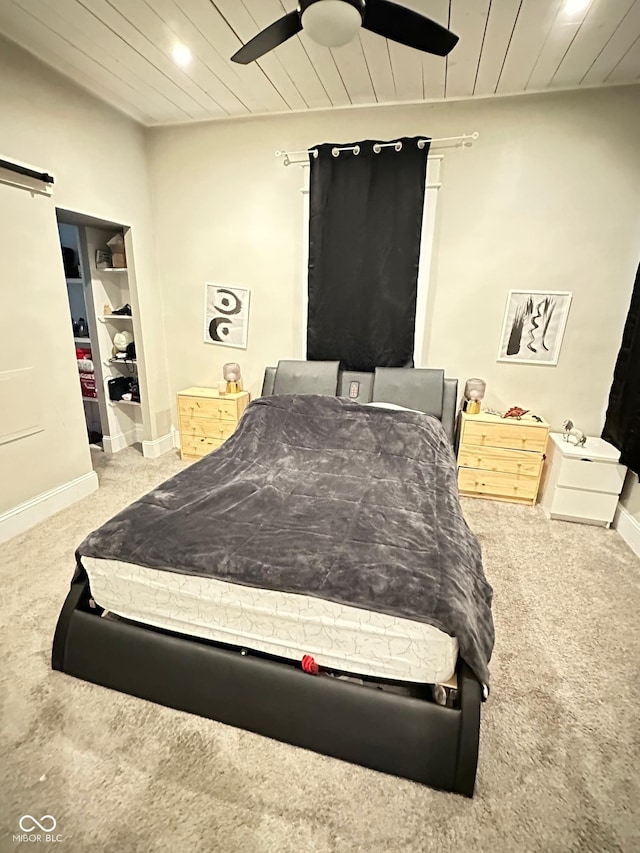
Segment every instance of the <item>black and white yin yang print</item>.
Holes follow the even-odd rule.
[[[249,304],[250,290],[243,288],[232,287],[206,282],[205,287],[205,319],[204,338],[206,343],[220,344],[237,348],[246,348],[247,342]]]

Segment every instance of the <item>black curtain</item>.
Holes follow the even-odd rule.
[[[417,137],[401,139],[402,149],[383,148],[376,154],[372,140],[356,143],[360,152],[343,151],[334,157],[334,144],[317,145],[318,157],[311,156],[307,357],[311,360],[339,360],[345,369],[372,371],[376,366],[397,367],[412,365],[414,338],[418,269],[429,143],[420,149]]]
[[[611,443],[621,451],[621,462],[640,476],[640,266],[636,278],[629,311],[623,335],[621,347],[616,364],[603,433],[602,437]]]

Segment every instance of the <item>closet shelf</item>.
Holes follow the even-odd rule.
[[[90,344],[92,340],[88,337],[74,337],[74,342],[78,344]]]
[[[89,402],[98,403],[99,401],[97,397],[96,398],[92,397],[87,397],[83,396],[82,398],[83,402]]]
[[[121,321],[119,320],[132,321],[133,317],[130,315],[107,314],[109,315],[102,315],[98,318],[103,322],[112,321]]]
[[[109,401],[109,405],[113,407],[120,405],[124,405],[140,407],[141,406],[141,402],[122,400],[116,401]]]
[[[123,268],[97,268],[98,273],[99,272],[127,272],[129,268],[125,267]]]
[[[137,359],[122,359],[112,358],[107,361],[103,363],[108,366],[110,365],[133,364],[133,365],[137,364]]]

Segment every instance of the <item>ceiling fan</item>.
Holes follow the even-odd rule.
[[[328,47],[336,47],[345,44],[355,37],[360,27],[397,42],[422,51],[444,57],[453,49],[458,41],[458,36],[429,18],[388,0],[299,0],[298,8],[273,23],[253,38],[231,57],[232,61],[242,64],[247,64],[261,57],[303,30],[316,42]]]

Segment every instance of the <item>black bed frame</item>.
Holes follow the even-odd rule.
[[[209,718],[301,747],[469,797],[473,796],[478,753],[481,695],[481,686],[469,668],[460,658],[458,665],[457,709],[444,707],[429,701],[376,690],[326,676],[311,676],[292,663],[261,656],[128,621],[104,618],[102,609],[93,602],[85,569],[78,565],[54,633],[52,668],[84,680],[167,706]]]
[[[455,707],[444,707],[426,699],[379,690],[324,675],[316,676],[305,673],[299,664],[117,618],[105,618],[102,609],[93,601],[86,572],[79,561],[69,591],[60,614],[53,642],[52,669],[150,701],[218,721],[363,766],[471,797],[474,791],[478,754],[482,687],[464,660],[458,660]]]

